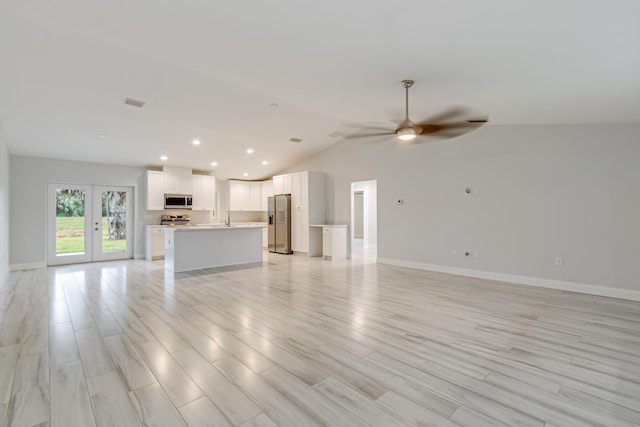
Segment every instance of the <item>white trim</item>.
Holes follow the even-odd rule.
[[[25,270],[33,269],[46,268],[46,262],[43,261],[41,262],[26,263],[20,264],[11,264],[10,267],[10,271],[14,271]]]
[[[602,296],[636,301],[640,301],[640,291],[616,288],[550,279],[485,271],[479,270],[456,267],[423,263],[379,257],[377,263],[390,265],[445,273],[463,276],[493,280],[517,284],[547,288]]]

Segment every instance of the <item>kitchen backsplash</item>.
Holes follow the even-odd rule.
[[[237,222],[267,222],[268,217],[266,211],[231,211],[230,214],[232,223]]]

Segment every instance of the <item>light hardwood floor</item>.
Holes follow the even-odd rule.
[[[68,266],[12,273],[0,286],[0,424],[11,426],[255,426],[607,426],[640,426],[640,303],[380,265],[363,255],[346,262],[267,254],[263,264],[172,275],[164,271],[162,262],[124,261]]]

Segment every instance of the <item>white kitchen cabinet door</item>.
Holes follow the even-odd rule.
[[[215,209],[215,177],[204,175],[192,175],[193,205],[193,210],[207,211],[211,211]]]
[[[325,259],[330,259],[335,260],[347,258],[347,227],[323,227],[323,255]]]
[[[273,183],[272,179],[267,181],[262,181],[261,186],[261,211],[268,211],[268,197],[273,196],[274,194],[273,187]]]
[[[203,210],[202,189],[202,175],[192,175],[192,194],[193,198],[192,205],[192,210],[196,211]]]
[[[160,171],[154,171],[148,170],[146,177],[146,210],[164,210],[164,173]]]
[[[304,233],[303,226],[301,199],[302,194],[301,183],[301,173],[293,173],[295,174],[286,175],[287,180],[291,182],[291,188],[290,192],[291,196],[291,214],[292,220],[291,225],[292,231],[291,236],[292,250],[295,252],[306,252],[302,237]]]
[[[284,193],[284,178],[283,174],[278,176],[274,176],[272,181],[272,185],[273,195],[285,194]]]
[[[234,181],[230,180],[229,183],[229,210],[234,211],[249,211],[251,206],[251,200],[250,183],[245,181]]]
[[[174,174],[164,172],[164,193],[169,194],[192,194],[192,175],[182,174]]]
[[[203,205],[204,210],[212,211],[216,210],[215,201],[216,181],[214,176],[202,176],[202,195],[204,200]]]
[[[250,182],[250,211],[260,211],[262,206],[261,199],[262,187],[261,182]]]
[[[283,175],[283,193],[281,194],[292,194],[293,188],[293,183],[294,175],[297,175],[295,174],[286,174],[288,175]]]

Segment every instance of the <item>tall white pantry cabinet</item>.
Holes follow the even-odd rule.
[[[317,240],[315,233],[311,233],[309,224],[324,224],[325,197],[324,184],[324,174],[320,172],[304,171],[295,173],[277,176],[273,176],[273,186],[274,194],[291,194],[291,235],[292,251],[306,253],[310,256],[316,256],[318,246],[322,249],[322,242]]]

